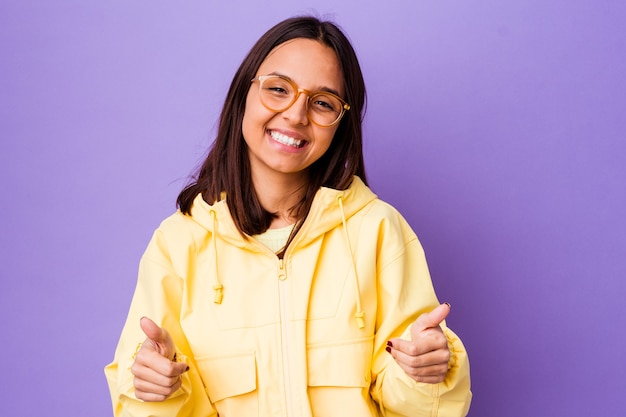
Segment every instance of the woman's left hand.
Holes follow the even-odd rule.
[[[447,340],[440,324],[448,315],[450,311],[450,304],[444,303],[428,313],[422,314],[413,324],[411,328],[411,340],[395,339],[390,339],[387,345],[387,350],[393,357],[400,367],[415,381],[434,384],[442,382],[446,377],[450,355]]]

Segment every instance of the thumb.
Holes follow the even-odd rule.
[[[167,330],[158,326],[154,321],[147,317],[142,317],[140,320],[140,327],[151,343],[152,347],[160,354],[170,359],[174,356],[175,348],[174,344]]]
[[[413,331],[422,331],[430,328],[434,328],[439,326],[446,318],[449,315],[451,307],[449,303],[443,303],[431,311],[427,313],[421,314],[418,318],[414,323],[413,327]]]
[[[140,320],[140,325],[142,330],[147,337],[156,343],[160,343],[164,342],[168,335],[166,330],[159,327],[154,321],[147,317],[142,317]]]

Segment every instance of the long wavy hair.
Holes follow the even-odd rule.
[[[302,199],[291,210],[298,220],[292,236],[296,233],[309,212],[315,193],[322,186],[343,190],[349,186],[354,175],[359,176],[366,184],[362,145],[362,120],[365,108],[365,86],[359,63],[354,50],[346,36],[334,23],[309,16],[291,18],[280,22],[270,29],[259,39],[246,56],[236,73],[229,88],[219,120],[217,135],[201,168],[190,184],[182,190],[177,199],[177,205],[183,213],[189,214],[194,199],[200,192],[205,201],[212,204],[219,200],[222,193],[226,193],[228,206],[236,227],[244,236],[258,234],[266,231],[275,215],[261,206],[253,186],[248,151],[242,132],[242,123],[248,91],[259,67],[271,51],[279,45],[292,39],[301,38],[316,40],[334,50],[339,61],[344,79],[345,99],[352,107],[342,118],[329,148],[324,155],[308,168],[309,178],[307,189]]]

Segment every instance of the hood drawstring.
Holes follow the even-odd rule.
[[[337,198],[341,215],[342,222],[344,235],[349,257],[350,257],[353,273],[355,282],[356,296],[356,311],[355,316],[359,329],[363,329],[365,326],[364,317],[364,313],[361,307],[361,299],[360,294],[359,281],[355,262],[347,229],[347,225],[343,205],[343,196],[338,196]]]
[[[210,212],[212,219],[213,226],[212,233],[212,241],[214,252],[214,283],[213,288],[215,292],[214,299],[214,303],[218,304],[222,304],[223,294],[223,286],[219,279],[218,273],[218,269],[217,240],[216,236],[217,234],[217,215],[213,208]]]

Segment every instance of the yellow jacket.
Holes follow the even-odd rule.
[[[224,199],[210,206],[198,195],[189,217],[179,212],[166,219],[156,231],[142,259],[137,286],[113,362],[105,368],[116,416],[199,416],[244,417],[259,416],[324,417],[421,416],[466,416],[471,399],[468,354],[457,336],[444,326],[451,353],[450,368],[445,381],[435,385],[418,383],[405,374],[385,350],[387,340],[396,337],[410,338],[409,327],[420,314],[438,306],[420,242],[397,210],[378,199],[357,177],[346,191],[320,188],[306,220],[282,260],[253,238],[244,239],[236,229]],[[170,332],[180,354],[191,369],[183,375],[183,386],[168,400],[158,403],[143,403],[135,398],[130,368],[136,348],[145,338],[138,324],[145,315]]]

